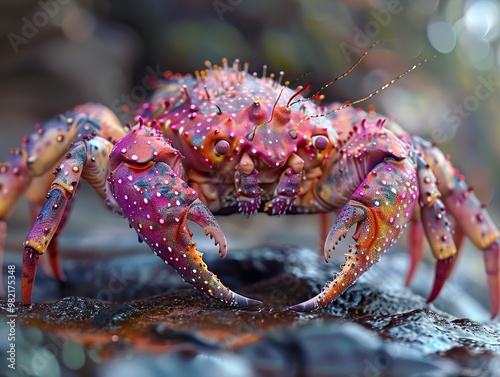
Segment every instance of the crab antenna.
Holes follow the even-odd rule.
[[[282,87],[278,96],[272,108],[271,115],[271,116],[267,123],[271,122],[273,118],[275,109],[280,99],[282,94],[286,87],[288,87],[304,77],[308,76],[308,75],[312,74],[312,72],[308,72],[308,73],[302,75],[294,79],[291,83],[287,81],[283,87]],[[306,89],[301,89],[294,94],[288,102],[286,107],[288,107],[288,104],[290,101],[292,99],[299,93]],[[281,82],[281,78],[280,77],[280,80]],[[281,76],[281,72],[280,75]]]
[[[411,67],[401,74],[394,78],[389,82],[385,84],[380,88],[366,96],[356,100],[347,102],[343,105],[332,110],[322,114],[318,114],[307,116],[298,122],[296,126],[293,130],[295,134],[296,133],[301,123],[309,119],[323,117],[333,113],[335,113],[343,109],[365,101],[371,98],[386,89],[400,79],[407,75],[418,67],[432,59],[437,57],[435,54],[433,57],[427,58]]]
[[[309,90],[311,88],[312,84],[311,82],[302,87],[296,89],[299,89],[292,95],[287,103],[286,107],[288,108],[295,103],[300,102],[301,102],[301,100],[297,100],[297,101],[291,103],[292,100],[302,93]]]
[[[381,42],[380,40],[372,44],[350,68],[345,72],[344,73],[333,80],[329,82],[323,86],[315,93],[310,97],[306,98],[302,98],[295,101],[289,104],[288,106],[292,106],[296,103],[305,102],[310,100],[316,98],[317,95],[325,89],[327,88],[337,81],[345,77],[353,71],[361,62],[375,46]]]

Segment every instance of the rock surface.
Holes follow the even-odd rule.
[[[62,288],[52,279],[38,274],[35,296],[40,300],[58,300],[52,303],[35,304],[30,307],[16,306],[17,322],[17,366],[25,375],[58,376],[88,375],[107,376],[136,376],[140,368],[142,377],[161,375],[246,376],[386,376],[495,376],[500,369],[500,327],[497,322],[480,322],[462,317],[478,318],[485,314],[485,310],[457,284],[449,284],[435,306],[426,304],[423,297],[402,286],[405,267],[404,253],[391,253],[325,310],[311,313],[299,313],[288,310],[286,306],[310,298],[332,274],[335,264],[325,264],[312,250],[289,247],[269,247],[243,251],[233,251],[222,261],[206,255],[209,266],[226,284],[238,292],[263,301],[263,306],[241,310],[230,309],[196,292],[169,269],[147,254],[117,256],[97,262],[65,261],[64,268],[69,280]],[[417,280],[413,291],[426,291]],[[6,301],[1,301],[2,314],[6,314]],[[6,336],[0,338],[3,349]]]

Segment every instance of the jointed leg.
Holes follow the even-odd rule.
[[[446,209],[440,198],[441,194],[438,189],[437,184],[437,180],[429,166],[419,156],[417,159],[417,172],[419,183],[419,194],[420,212],[422,224],[433,254],[436,259],[436,271],[434,284],[430,295],[427,302],[431,302],[436,298],[444,284],[450,275],[456,253],[456,249],[450,224],[446,213]]]
[[[422,157],[432,170],[437,179],[438,188],[441,193],[448,212],[453,216],[456,222],[455,240],[459,246],[465,234],[478,248],[484,252],[485,269],[487,273],[488,286],[490,297],[492,318],[496,316],[500,309],[500,280],[499,276],[500,254],[499,245],[500,233],[487,212],[485,205],[481,204],[470,187],[466,183],[464,179],[439,149],[417,137],[413,137],[412,142],[419,147],[422,153]],[[442,271],[452,268],[453,264],[447,267],[443,267]]]
[[[408,245],[410,257],[410,267],[407,274],[405,281],[405,285],[408,286],[410,285],[415,273],[418,266],[423,256],[424,248],[425,236],[424,229],[422,223],[420,219],[412,219],[409,226]]]
[[[68,203],[73,197],[82,176],[93,186],[100,195],[104,196],[103,190],[108,169],[107,163],[112,144],[104,139],[98,137],[93,139],[88,139],[74,144],[56,170],[56,174],[43,206],[26,238],[24,245],[22,285],[22,304],[31,304],[32,292],[40,255],[44,254],[53,238],[57,233],[61,223],[65,221]]]

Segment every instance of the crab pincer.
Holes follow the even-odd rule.
[[[123,216],[127,218],[142,240],[150,246],[154,254],[159,256],[165,263],[170,265],[189,283],[202,292],[231,306],[240,307],[257,305],[261,302],[235,293],[222,284],[218,278],[207,268],[189,230],[187,220],[197,223],[207,234],[214,238],[219,247],[221,257],[225,256],[227,249],[227,243],[224,235],[215,218],[207,207],[199,200],[197,192],[188,186],[181,177],[183,170],[181,163],[182,156],[163,136],[155,127],[141,125],[118,142],[110,156],[110,171],[108,182],[112,196],[111,201],[115,201],[121,209]]]
[[[378,262],[382,254],[390,248],[406,225],[411,217],[415,205],[417,201],[418,189],[415,170],[407,158],[400,161],[393,158],[386,158],[384,162],[377,165],[368,175],[351,196],[347,204],[341,209],[325,243],[324,252],[325,261],[329,258],[339,240],[346,235],[348,231],[353,225],[358,224],[353,237],[355,244],[349,246],[349,251],[345,254],[346,262],[341,266],[342,270],[334,276],[333,281],[328,281],[320,293],[309,300],[291,307],[292,310],[307,311],[318,309],[325,306],[336,298],[354,283],[374,264]]]

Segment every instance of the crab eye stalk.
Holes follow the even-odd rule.
[[[319,151],[322,151],[328,148],[329,142],[328,138],[326,136],[322,135],[312,136],[312,146]]]
[[[216,154],[220,156],[222,156],[228,154],[230,150],[230,145],[228,141],[224,140],[220,140],[216,142],[214,148]]]

